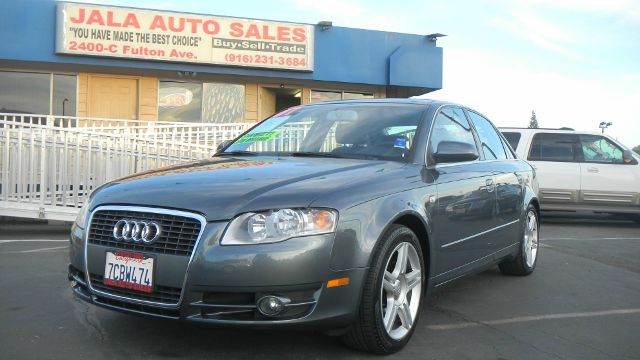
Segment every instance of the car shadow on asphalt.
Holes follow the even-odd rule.
[[[209,325],[150,318],[124,314],[96,308],[101,328],[109,343],[126,352],[133,351],[132,356],[149,356],[153,358],[199,358],[215,354],[217,358],[241,358],[250,357],[286,359],[315,358],[371,358],[379,356],[351,349],[344,345],[338,337],[327,336],[318,331],[307,330],[253,329]],[[453,283],[441,289],[434,290],[422,305],[422,316],[414,338],[425,336],[428,331],[430,312],[441,312],[439,304],[447,303],[447,298],[461,292],[468,292],[505,278],[496,267],[476,275]],[[410,344],[399,353],[400,358],[414,354],[416,348]]]
[[[339,339],[311,331],[273,330],[262,330],[226,327],[170,321],[132,316],[124,314],[105,314],[100,321],[103,329],[108,335],[111,344],[117,344],[118,348],[133,350],[132,356],[149,356],[153,358],[195,358],[208,357],[215,353],[215,358],[264,358],[295,359],[322,354],[322,357],[340,357],[350,354],[349,358],[355,355],[366,356],[367,354],[352,350],[342,345]]]

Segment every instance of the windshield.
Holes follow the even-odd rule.
[[[410,104],[384,104],[358,103],[356,104],[324,105],[307,106],[291,108],[269,118],[236,140],[223,153],[242,153],[274,154],[300,156],[315,156],[380,159],[401,161],[407,157],[413,146],[413,140],[419,125],[425,106]]]

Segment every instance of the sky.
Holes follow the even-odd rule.
[[[498,126],[528,127],[531,112],[535,111],[540,127],[570,127],[577,130],[600,131],[599,124],[603,121],[613,123],[605,132],[630,147],[640,145],[640,6],[640,0],[460,0],[438,1],[320,0],[224,1],[182,0],[79,0],[86,2],[217,15],[309,23],[313,24],[325,20],[332,21],[334,26],[339,26],[418,34],[442,33],[447,35],[436,42],[444,51],[443,88],[424,97],[452,101],[471,107],[487,116]]]

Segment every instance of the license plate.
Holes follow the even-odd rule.
[[[134,290],[148,293],[152,292],[153,286],[153,276],[154,258],[150,257],[146,257],[140,253],[135,253],[120,251],[106,253],[105,269],[103,281],[104,285]]]

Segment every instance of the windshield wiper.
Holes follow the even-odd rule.
[[[293,152],[289,153],[286,153],[282,155],[287,155],[299,157],[318,157],[337,158],[347,158],[347,156],[340,154],[327,153],[309,152]]]
[[[236,155],[243,155],[254,156],[258,155],[258,153],[250,151],[231,151],[227,152],[220,152],[215,154],[215,156]]]
[[[284,155],[288,155],[296,157],[317,157],[334,158],[357,159],[370,159],[379,160],[380,158],[374,155],[356,154],[345,154],[329,153],[307,152],[292,152]]]

